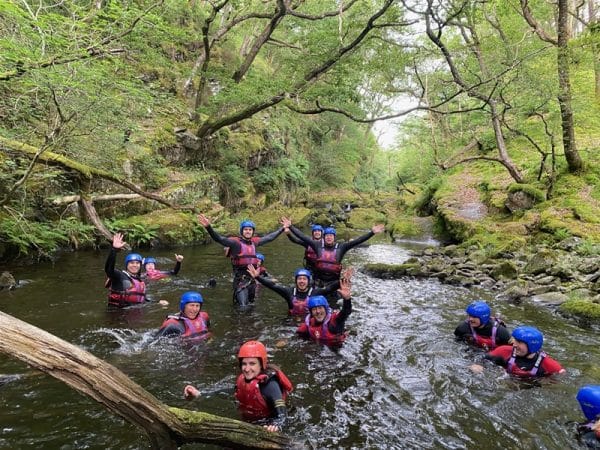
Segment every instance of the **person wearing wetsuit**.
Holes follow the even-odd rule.
[[[156,267],[156,259],[152,257],[148,257],[144,258],[143,263],[144,268],[145,272],[142,274],[142,278],[149,280],[158,280],[177,275],[180,271],[182,262],[184,258],[182,255],[176,254],[175,255],[176,262],[174,268],[168,271],[158,270]]]
[[[204,226],[213,240],[229,249],[229,253],[232,263],[234,275],[233,285],[234,295],[234,299],[238,305],[244,307],[254,301],[255,295],[256,282],[249,274],[246,267],[250,264],[256,267],[259,261],[256,255],[256,248],[274,240],[283,232],[283,227],[262,237],[254,236],[255,230],[255,226],[254,222],[247,220],[241,222],[239,231],[240,237],[229,238],[223,237],[213,229],[209,218],[201,213],[198,217],[199,222]]]
[[[284,228],[284,231],[290,241],[296,244],[301,245],[305,247],[304,260],[304,267],[312,273],[316,272],[315,271],[315,266],[317,259],[317,255],[312,247],[308,245],[303,241],[296,237],[288,228]],[[311,228],[311,234],[313,241],[317,242],[318,245],[323,246],[323,234],[324,228],[318,224],[314,224]]]
[[[332,227],[325,228],[323,232],[324,237],[322,245],[300,231],[300,230],[293,226],[290,219],[285,217],[280,220],[284,228],[288,228],[296,237],[312,248],[317,256],[314,273],[315,285],[322,287],[326,284],[339,279],[342,269],[342,259],[349,250],[361,244],[371,238],[377,233],[384,231],[384,224],[373,225],[371,231],[349,242],[340,243],[336,242],[336,230]]]
[[[277,284],[258,273],[258,270],[249,265],[248,271],[258,282],[277,293],[287,302],[289,315],[305,317],[308,312],[307,302],[309,297],[319,295],[324,296],[338,289],[340,285],[339,280],[334,281],[323,288],[315,288],[311,287],[311,272],[306,269],[298,269],[295,273],[295,283],[293,287],[288,287]]]
[[[578,435],[577,437],[580,442],[591,449],[600,449],[600,385],[587,385],[580,388],[576,397],[588,422],[578,424],[577,431]]]
[[[310,296],[307,305],[310,313],[306,315],[305,320],[297,329],[296,332],[299,336],[305,339],[310,339],[334,348],[339,347],[345,340],[347,336],[345,329],[345,323],[352,311],[350,280],[341,279],[338,291],[343,299],[343,306],[341,311],[332,311],[326,298],[322,296]]]
[[[268,364],[266,347],[258,341],[248,341],[241,346],[238,353],[238,359],[241,372],[236,381],[235,396],[239,404],[239,409],[244,420],[261,425],[269,432],[281,432],[285,427],[287,420],[286,398],[293,389],[293,385],[284,373],[278,367]],[[189,399],[197,398],[201,392],[192,385],[187,385],[184,389],[184,398]]]
[[[509,332],[502,321],[496,318],[491,318],[491,308],[483,301],[477,301],[470,304],[466,309],[468,318],[456,327],[454,334],[457,340],[463,341],[469,344],[489,351],[501,345],[509,345],[511,337]]]
[[[127,244],[124,242],[122,233],[116,233],[113,237],[111,249],[105,264],[105,272],[108,278],[105,283],[105,287],[109,289],[108,300],[108,305],[121,308],[146,302],[145,282],[140,278],[141,272],[142,256],[137,253],[129,253],[125,258],[125,270],[117,270],[115,267],[117,252]]]
[[[209,331],[210,321],[208,313],[201,311],[204,301],[202,296],[199,292],[193,291],[183,293],[180,299],[180,310],[178,314],[168,315],[155,337],[161,337],[180,336],[186,338],[204,338],[209,337]]]
[[[508,374],[518,377],[528,378],[549,376],[555,374],[564,374],[566,371],[560,364],[545,353],[541,349],[543,342],[543,335],[537,328],[529,326],[519,326],[513,331],[512,336],[514,338],[512,346],[508,345],[500,346],[486,354],[485,358],[505,368]]]

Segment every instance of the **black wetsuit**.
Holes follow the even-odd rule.
[[[308,246],[312,247],[317,255],[317,260],[321,257],[322,253],[323,247],[331,249],[337,245],[336,254],[336,262],[340,264],[344,256],[348,251],[366,241],[375,235],[375,234],[371,231],[348,242],[339,243],[337,242],[331,246],[321,245],[321,241],[315,241],[310,237],[306,235],[294,226],[290,226],[289,228],[295,236],[301,240]],[[315,269],[314,277],[316,282],[319,281],[319,286],[323,283],[328,283],[334,281],[339,278],[339,274],[335,274],[327,272],[323,272]]]
[[[473,337],[470,325],[467,321],[463,321],[455,328],[454,334],[458,340],[464,341],[472,345],[477,345]],[[501,324],[498,324],[496,332],[496,346],[504,345],[508,345],[511,338],[510,334],[506,327]],[[490,319],[486,325],[474,329],[477,334],[482,337],[491,339],[494,325],[494,319]]]
[[[305,292],[299,291],[296,286],[287,287],[273,283],[272,281],[262,276],[259,276],[255,279],[265,286],[278,294],[285,299],[288,305],[288,310],[293,310],[294,308],[293,302],[294,294],[297,299],[302,300],[306,299],[310,295],[312,296],[321,295],[325,296],[337,290],[340,285],[338,280],[332,282],[321,288],[308,288]]]
[[[111,246],[111,249],[105,264],[105,273],[109,279],[106,284],[106,287],[110,289],[111,293],[125,293],[132,285],[131,279],[135,279],[141,281],[140,275],[133,275],[122,270],[115,269],[116,257],[118,250]],[[128,306],[127,303],[117,305],[116,302],[111,302],[109,297],[109,303],[114,306]],[[148,300],[144,294],[137,294],[143,296],[145,301]]]

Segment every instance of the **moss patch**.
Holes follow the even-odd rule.
[[[595,303],[588,299],[576,298],[568,300],[560,305],[559,310],[565,313],[595,321],[600,321],[600,304]]]

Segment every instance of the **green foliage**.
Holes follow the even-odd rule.
[[[1,240],[5,242],[10,246],[16,247],[19,255],[30,255],[34,254],[37,258],[49,257],[51,253],[58,249],[60,245],[68,243],[68,237],[62,232],[54,227],[53,224],[30,221],[19,218],[5,217],[0,220],[0,234]]]
[[[125,239],[131,246],[140,247],[148,245],[157,238],[159,226],[156,224],[150,224],[148,225],[131,222],[135,219],[131,218],[129,219],[109,219],[104,222],[106,226],[112,234],[119,232],[124,234]]]
[[[524,192],[533,198],[538,203],[542,202],[546,200],[546,195],[543,191],[532,185],[526,184],[516,183],[512,183],[508,188],[508,192],[512,193],[521,191]]]
[[[559,310],[565,313],[577,316],[586,319],[595,321],[595,322],[600,320],[600,304],[593,302],[589,299],[575,297],[571,297],[559,306]]]

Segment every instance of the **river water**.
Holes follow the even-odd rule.
[[[346,324],[351,334],[339,352],[294,337],[295,324],[287,317],[285,301],[264,287],[252,311],[239,312],[231,304],[230,265],[218,244],[152,252],[162,269],[172,267],[174,251],[186,256],[179,277],[154,283],[148,289],[153,298],[170,301],[168,308],[155,303],[115,313],[106,311],[103,267],[108,251],[67,253],[54,262],[22,267],[4,267],[27,284],[11,292],[0,291],[0,309],[82,347],[114,365],[166,404],[238,418],[232,394],[238,368],[235,354],[243,340],[258,339],[268,346],[270,361],[280,366],[296,386],[291,397],[289,434],[308,448],[455,449],[555,449],[578,448],[571,422],[583,419],[575,396],[580,385],[597,382],[599,353],[596,330],[584,329],[546,309],[531,304],[512,305],[495,298],[495,293],[443,285],[435,280],[379,280],[362,273],[361,266],[368,262],[400,263],[410,256],[410,251],[421,246],[418,242],[391,244],[380,239],[351,251],[345,261],[356,268],[353,286],[353,312]],[[149,446],[142,432],[55,379],[0,354],[0,449],[140,449]],[[483,374],[473,375],[467,366],[482,359],[480,354],[453,340],[453,330],[464,317],[465,306],[478,297],[489,301],[511,329],[520,324],[536,325],[546,334],[544,349],[567,368],[569,374],[557,381],[535,386],[508,378],[501,368],[487,364]],[[198,289],[205,297],[204,309],[211,315],[213,339],[196,345],[181,345],[176,339],[155,341],[152,336],[168,312],[176,312],[181,292]],[[282,238],[262,248],[268,271],[282,283],[293,284],[293,271],[301,265],[303,249]],[[202,398],[190,403],[182,399],[182,388],[191,382],[201,390]],[[208,288],[210,278],[216,279],[216,287]],[[212,448],[195,444],[186,448]]]

